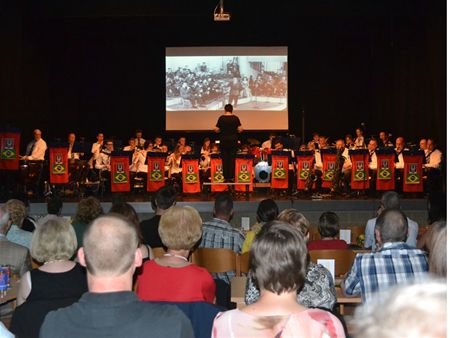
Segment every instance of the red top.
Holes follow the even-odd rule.
[[[347,250],[348,248],[348,244],[343,240],[337,239],[333,239],[331,240],[314,240],[308,243],[307,246],[309,251],[316,250]]]
[[[137,283],[137,294],[140,299],[146,301],[160,301],[183,302],[205,301],[213,303],[215,296],[215,283],[212,277],[206,269],[192,264],[182,267],[177,268],[158,265],[154,260],[149,260],[143,265],[142,274],[138,276]]]

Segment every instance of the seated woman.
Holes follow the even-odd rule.
[[[59,217],[50,219],[41,225],[34,231],[31,246],[31,256],[37,261],[44,264],[40,267],[24,274],[19,285],[17,297],[17,306],[12,318],[10,330],[18,337],[38,337],[41,325],[47,313],[56,309],[68,306],[77,301],[83,293],[87,292],[87,282],[85,269],[78,264],[70,260],[77,248],[77,242],[74,230],[68,221]]]
[[[305,279],[307,268],[307,252],[305,240],[301,232],[285,222],[273,221],[256,238],[250,250],[250,272],[262,292],[258,301],[239,310],[232,310],[218,314],[213,325],[212,337],[346,337],[341,323],[335,316],[326,311],[318,309],[308,309],[297,303],[297,290],[302,289]]]
[[[166,253],[163,257],[148,261],[143,265],[142,273],[137,280],[137,294],[140,299],[146,301],[196,302],[201,301],[213,302],[215,295],[215,284],[209,272],[205,269],[190,263],[188,257],[191,250],[202,237],[202,220],[199,214],[194,208],[187,206],[173,206],[162,215],[159,226],[159,234],[164,245],[168,248]]]
[[[273,199],[265,199],[260,202],[257,209],[257,214],[256,218],[258,222],[252,226],[251,231],[247,232],[245,240],[242,247],[242,253],[248,252],[253,241],[258,232],[259,232],[264,224],[277,218],[279,210],[277,205]]]
[[[305,280],[303,288],[297,290],[297,302],[302,305],[308,308],[317,307],[321,307],[332,311],[336,302],[336,292],[332,275],[326,268],[321,265],[310,262],[308,257],[308,262]],[[307,242],[309,237],[309,222],[301,213],[294,209],[285,209],[279,214],[278,219],[289,224],[300,231]],[[248,278],[246,287],[245,300],[246,304],[251,304],[257,301],[260,296],[260,291],[251,278]],[[261,232],[267,230],[271,223],[270,222],[265,224]]]
[[[315,240],[308,243],[308,251],[317,250],[348,250],[348,244],[343,240],[337,238],[339,234],[339,219],[336,213],[332,212],[325,212],[320,216],[319,221],[318,230],[320,234],[321,238],[320,240]]]
[[[98,217],[103,214],[103,210],[100,201],[92,196],[83,199],[79,202],[75,216],[72,225],[75,231],[78,247],[81,247],[82,245],[83,236],[84,232],[88,226],[88,224]]]

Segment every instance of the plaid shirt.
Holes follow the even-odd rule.
[[[242,246],[245,238],[241,232],[233,227],[226,221],[216,218],[203,223],[203,234],[201,243],[199,247],[210,248],[220,248],[231,249],[237,253],[241,253]],[[235,276],[235,272],[228,272],[226,273],[221,273],[213,274],[213,278],[219,278],[229,283],[231,278]]]
[[[344,282],[345,293],[349,295],[362,295],[362,300],[366,301],[371,299],[376,292],[380,291],[384,291],[391,286],[413,281],[419,281],[425,278],[428,274],[428,265],[425,253],[417,249],[411,249],[406,243],[400,242],[394,242],[392,243],[385,243],[378,252],[363,254],[358,254],[348,275]]]

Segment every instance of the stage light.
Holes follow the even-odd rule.
[[[224,7],[223,0],[220,0],[218,5],[215,8],[213,14],[214,21],[230,21],[231,18],[231,14],[226,12],[224,12]]]

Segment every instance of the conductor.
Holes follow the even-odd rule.
[[[238,134],[243,131],[240,120],[236,115],[233,115],[233,104],[226,104],[224,107],[224,114],[220,116],[213,131],[219,134],[220,144],[223,166],[224,178],[228,181],[233,181],[235,168],[235,156],[238,144]]]

